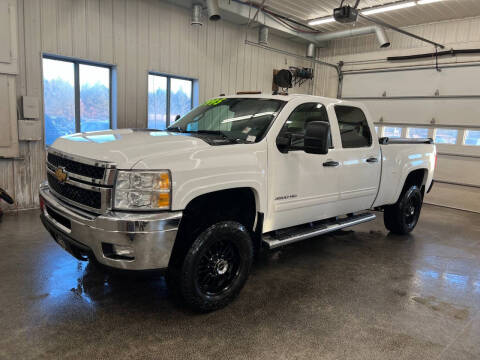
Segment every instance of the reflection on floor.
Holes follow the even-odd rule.
[[[0,359],[73,358],[167,358],[305,359],[480,359],[480,215],[432,206],[425,206],[419,225],[411,236],[390,236],[383,227],[381,213],[375,222],[360,225],[352,229],[296,244],[265,254],[259,259],[245,288],[237,301],[221,311],[205,315],[194,314],[170,301],[164,279],[157,273],[138,274],[105,272],[94,266],[77,261],[52,241],[41,225],[36,211],[22,212],[18,216],[6,215],[0,225],[0,280],[1,286],[0,309]]]

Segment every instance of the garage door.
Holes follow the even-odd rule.
[[[433,67],[422,67],[402,69],[377,70],[345,72],[342,88],[342,98],[364,102],[368,107],[377,129],[379,136],[422,137],[426,136],[434,138],[438,146],[438,162],[435,177],[437,184],[424,201],[429,203],[473,211],[480,212],[480,66],[476,64],[447,65],[438,71]]]

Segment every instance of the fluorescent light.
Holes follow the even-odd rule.
[[[360,13],[363,15],[369,15],[386,12],[400,9],[405,8],[416,6],[416,2],[412,1],[410,2],[403,3],[387,6],[381,7],[363,11]]]
[[[417,4],[421,5],[426,4],[428,4],[443,1],[441,0],[421,0],[417,1]]]
[[[317,25],[334,22],[336,20],[332,17],[328,17],[330,18],[321,18],[312,20],[308,22],[308,25],[312,26]]]

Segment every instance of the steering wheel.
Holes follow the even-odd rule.
[[[14,202],[14,201],[4,190],[0,188],[0,199],[2,199],[9,204],[13,204]]]

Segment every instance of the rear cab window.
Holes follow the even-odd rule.
[[[355,148],[370,147],[372,144],[372,136],[368,122],[364,113],[360,108],[342,105],[337,105],[334,107],[339,127],[341,140],[343,148]]]

